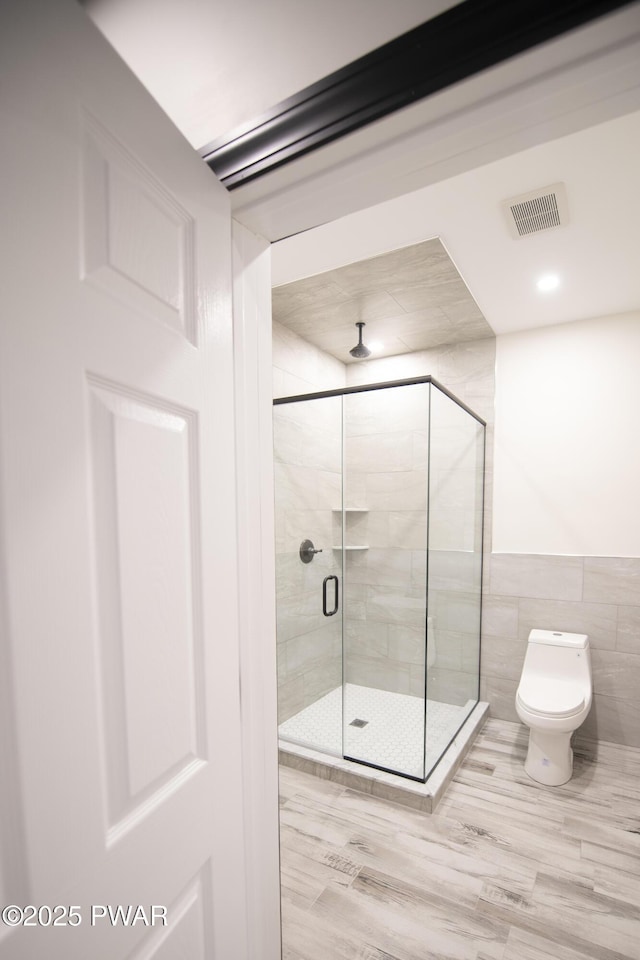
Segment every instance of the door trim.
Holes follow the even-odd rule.
[[[263,115],[200,148],[200,154],[228,190],[234,190],[282,166],[417,101],[423,99],[536,46],[630,4],[633,0],[528,0],[512,5],[499,0],[465,0],[272,107]]]
[[[247,934],[251,960],[281,960],[278,777],[276,635],[275,628],[275,574],[273,484],[271,284],[269,243],[232,220],[232,241],[236,464],[239,609],[240,677],[245,823],[245,872],[250,923]],[[230,411],[220,411],[220,416],[228,416]]]

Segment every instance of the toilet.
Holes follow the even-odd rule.
[[[572,734],[585,720],[592,704],[592,678],[588,635],[535,629],[530,632],[521,678],[516,695],[516,711],[522,722],[530,728],[529,746],[525,766],[526,773],[534,780],[542,784],[553,786],[562,785],[572,778],[573,754],[570,743]]]

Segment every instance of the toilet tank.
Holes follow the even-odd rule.
[[[591,684],[591,670],[588,635],[535,629],[530,632],[525,659],[524,668],[531,674],[569,680]]]

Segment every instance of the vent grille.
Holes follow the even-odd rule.
[[[568,215],[565,186],[561,182],[506,201],[502,204],[511,235],[515,238],[519,238],[568,224]]]
[[[554,194],[548,194],[531,201],[526,201],[512,205],[511,210],[518,234],[522,236],[560,225],[560,218],[556,200]]]

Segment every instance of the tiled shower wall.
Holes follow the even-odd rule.
[[[345,365],[308,342],[278,322],[274,321],[272,346],[273,354],[273,397],[276,398],[344,387],[346,383],[346,370]]]
[[[330,573],[342,574],[332,550],[332,509],[340,503],[341,435],[338,414],[339,399],[330,402],[284,405],[274,409],[274,447],[276,536],[278,704],[279,722],[284,721],[340,684],[342,679],[342,641],[339,621],[323,617],[320,592],[323,578]],[[319,350],[279,324],[274,323],[273,355],[274,369],[274,397],[294,395],[345,386],[345,369],[343,364]],[[310,564],[302,564],[299,555],[300,542],[308,537],[321,551]]]
[[[353,395],[345,398],[345,502],[363,512],[346,513],[345,630],[345,661],[348,681],[392,692],[424,697],[426,660],[428,699],[461,706],[477,698],[482,502],[482,431],[476,420],[439,390],[425,383]],[[429,631],[425,645],[428,570]],[[367,549],[350,552],[352,544],[367,544]],[[430,547],[427,566],[427,535]],[[427,519],[427,490],[430,505]]]
[[[405,418],[390,403],[390,394],[370,394],[363,405],[358,394],[350,399],[345,426],[353,442],[348,447],[346,506],[368,507],[368,513],[347,515],[347,544],[367,542],[370,551],[347,556],[351,617],[345,625],[348,670],[352,681],[398,692],[424,694],[424,659],[427,399]],[[341,682],[342,661],[335,640],[323,635],[336,630],[318,612],[314,575],[327,575],[329,558],[324,552],[305,568],[296,556],[302,521],[306,532],[316,523],[318,539],[326,543],[327,530],[317,525],[328,520],[333,503],[309,502],[310,471],[323,469],[318,462],[312,465],[301,447],[304,429],[296,442],[291,423],[276,431],[276,461],[281,517],[286,506],[304,499],[308,515],[289,513],[293,526],[287,531],[277,524],[279,709],[281,722]],[[344,366],[278,324],[274,324],[274,397],[342,386],[348,383],[371,383],[431,374],[492,423],[494,344],[493,339],[432,349],[400,357]],[[438,661],[431,664],[429,696],[456,703],[478,668],[469,658],[464,633],[469,611],[463,602],[447,603],[451,588],[450,557],[443,549],[438,595],[434,603],[443,629],[443,643],[437,647]],[[386,456],[369,463],[372,444],[378,450],[386,435],[391,444]],[[293,408],[279,407],[290,421],[303,416]],[[414,503],[406,477],[413,475],[418,479]],[[291,459],[292,453],[306,464],[278,462]],[[414,599],[414,608],[396,601]],[[397,424],[403,420],[405,428],[398,437]]]
[[[348,682],[396,693],[424,696],[425,670],[426,569],[428,461],[429,385],[423,384],[380,391],[359,393],[345,397],[345,506],[364,511],[345,513],[345,673]],[[348,547],[365,544],[366,549],[352,551]]]
[[[427,678],[427,692],[429,699],[462,706],[477,699],[480,655],[481,582],[482,578],[483,476],[484,431],[475,419],[434,387],[431,400],[429,499],[428,606],[433,627]]]
[[[427,684],[428,698],[461,705],[476,697],[478,666],[478,610],[477,595],[478,559],[471,551],[479,545],[480,529],[473,521],[479,496],[473,468],[477,451],[475,421],[433,388],[431,499],[429,577],[430,597]],[[398,473],[400,500],[388,516],[398,528],[398,539],[386,541],[396,559],[393,571],[377,565],[375,555],[362,557],[358,574],[367,593],[367,606],[359,623],[350,618],[347,624],[347,649],[360,673],[357,682],[424,697],[425,654],[424,627],[426,584],[426,497],[419,513],[409,511],[401,489],[411,492],[405,475]],[[490,502],[495,350],[495,340],[489,339],[441,347],[347,366],[347,384],[374,383],[431,375],[487,421],[487,506]],[[380,493],[392,497],[390,466],[395,457],[391,449],[382,463],[354,464],[369,471]],[[412,464],[421,474],[420,490],[426,494],[427,460],[425,447],[422,459]],[[403,437],[398,438],[395,469],[401,469]],[[490,508],[485,513],[485,544],[490,534]],[[376,511],[366,523],[374,523],[374,537],[379,536]],[[399,596],[406,597],[403,609],[392,604]],[[396,587],[385,582],[389,575],[396,575]],[[393,411],[387,399],[388,415],[393,423]],[[398,525],[404,519],[405,540]],[[426,418],[427,400],[421,405]]]

